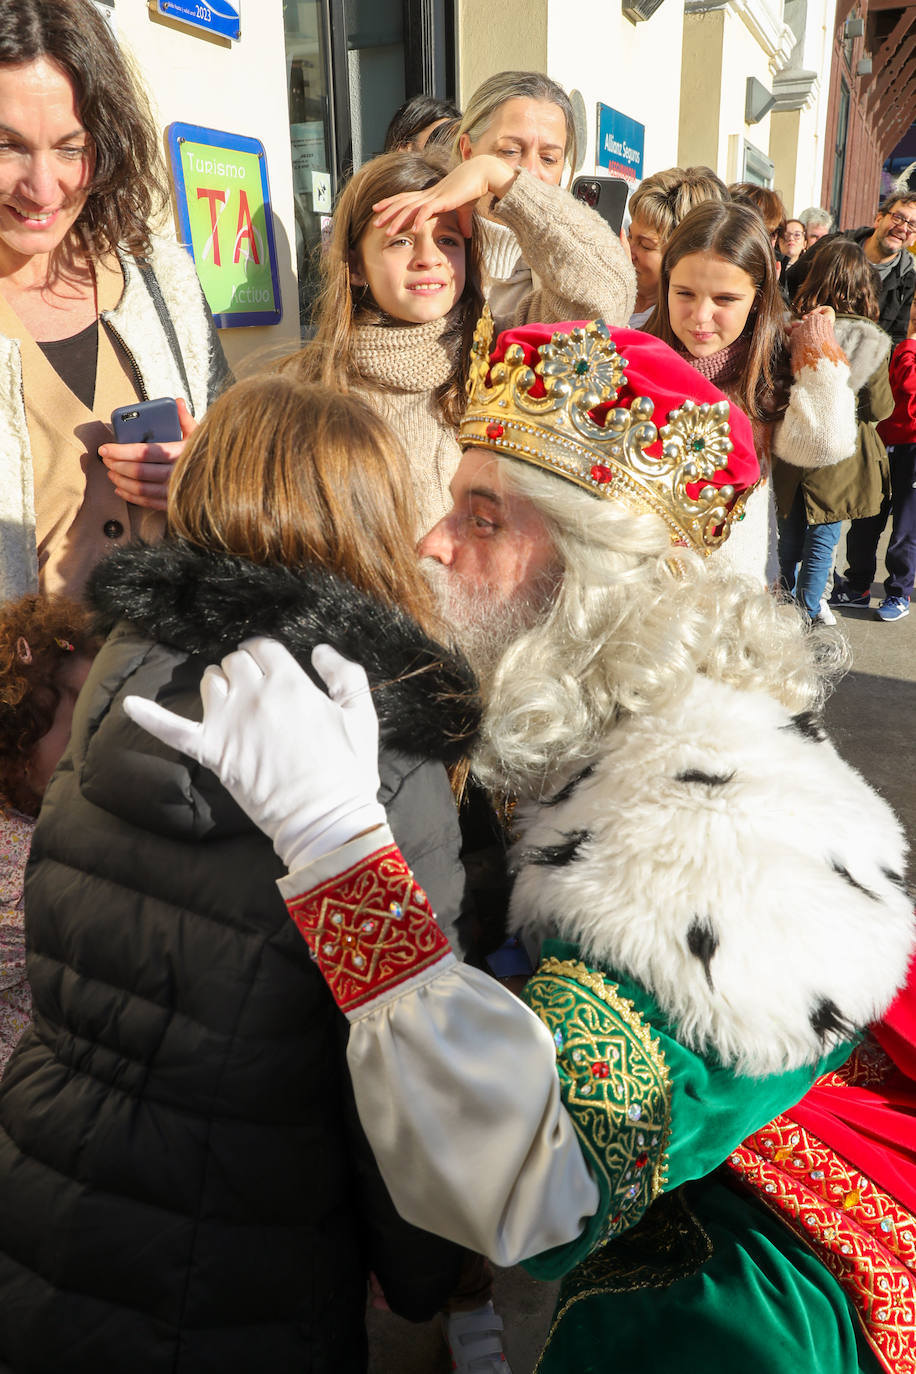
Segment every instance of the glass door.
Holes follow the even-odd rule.
[[[328,60],[326,11],[322,0],[284,0],[283,8],[286,46],[286,60],[295,221],[295,238],[299,280],[300,325],[306,328],[317,286],[316,263],[322,235],[322,222],[330,216],[336,189],[330,92],[330,65]]]
[[[384,136],[393,113],[405,101],[405,75],[404,12],[402,0],[348,0],[346,7],[348,64],[352,150],[352,165],[354,170],[383,150]]]
[[[300,325],[306,334],[318,285],[317,267],[323,237],[329,230],[334,200],[340,186],[353,171],[382,150],[385,132],[392,115],[405,98],[421,92],[452,97],[454,84],[454,0],[283,0],[299,291]]]

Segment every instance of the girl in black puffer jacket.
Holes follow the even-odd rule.
[[[359,403],[277,375],[241,384],[215,404],[175,469],[170,496],[170,540],[160,547],[123,549],[96,570],[91,592],[97,613],[111,630],[75,709],[70,748],[49,788],[35,834],[26,895],[26,922],[35,1019],[10,1064],[0,1091],[0,1357],[22,1374],[249,1374],[356,1374],[366,1368],[364,1313],[367,1272],[376,1271],[392,1307],[415,1319],[431,1316],[454,1286],[460,1251],[401,1222],[391,1204],[359,1125],[345,1060],[346,1025],[291,924],[275,884],[283,866],[212,774],[152,740],[125,716],[122,698],[139,693],[193,716],[204,666],[254,634],[278,637],[305,665],[318,641],[368,661],[382,721],[381,794],[401,843],[453,937],[463,893],[457,822],[444,764],[463,754],[476,727],[474,684],[468,668],[428,636],[434,617],[413,555],[407,466],[381,421]]]

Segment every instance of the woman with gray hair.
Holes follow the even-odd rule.
[[[377,221],[391,235],[419,227],[432,216],[457,210],[463,231],[469,236],[475,206],[483,221],[487,292],[493,315],[507,325],[596,314],[611,324],[625,324],[632,310],[635,290],[632,266],[620,241],[601,216],[560,187],[567,162],[572,170],[577,165],[577,141],[572,106],[562,86],[540,72],[505,71],[488,78],[469,99],[454,142],[459,165],[433,188],[392,196],[376,205]]]
[[[830,212],[821,207],[809,207],[801,212],[797,218],[805,228],[805,249],[809,248],[818,240],[831,232],[834,224],[833,217]]]

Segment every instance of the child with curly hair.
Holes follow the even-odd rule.
[[[24,878],[34,823],[45,788],[68,742],[74,704],[97,649],[85,611],[68,599],[29,595],[0,606],[0,1075],[30,1017],[30,996],[26,980],[23,917]]]

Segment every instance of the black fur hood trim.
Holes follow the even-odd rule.
[[[430,639],[410,616],[381,603],[318,566],[298,573],[279,566],[260,566],[239,557],[201,551],[183,541],[171,540],[155,546],[135,545],[116,551],[93,570],[86,593],[101,632],[107,634],[122,619],[150,638],[211,662],[218,661],[250,636],[262,635],[278,639],[309,671],[312,648],[323,641],[364,666],[372,686],[383,739],[390,746],[410,754],[456,763],[472,749],[481,713],[475,676],[464,658]]]

